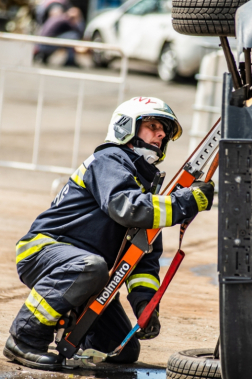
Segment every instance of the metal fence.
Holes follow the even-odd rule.
[[[84,81],[90,81],[119,84],[118,93],[118,105],[123,101],[127,72],[128,62],[127,58],[121,50],[116,46],[108,44],[69,40],[56,38],[42,37],[27,35],[12,34],[0,32],[0,40],[11,41],[19,41],[23,43],[54,45],[64,47],[72,47],[111,51],[116,51],[121,59],[120,76],[113,76],[97,75],[86,73],[77,73],[73,71],[68,71],[37,68],[25,65],[23,67],[14,63],[10,65],[4,65],[0,63],[0,133],[1,131],[1,126],[3,105],[5,89],[5,75],[7,71],[25,73],[31,75],[38,75],[40,78],[39,83],[37,103],[36,114],[36,119],[34,127],[34,136],[32,162],[27,163],[10,161],[0,161],[0,166],[21,169],[60,173],[61,174],[71,174],[77,166],[77,161],[79,149],[79,143],[81,127],[81,122],[83,109],[84,87]],[[63,167],[48,165],[38,165],[38,159],[42,116],[44,99],[44,85],[45,77],[58,77],[79,80],[79,87],[77,100],[72,158],[71,167]]]

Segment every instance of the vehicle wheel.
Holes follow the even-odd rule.
[[[247,0],[197,0],[193,1],[189,0],[172,0],[173,7],[172,5],[173,28],[178,32],[182,34],[192,35],[213,36],[235,36],[235,13],[238,7],[249,1]]]
[[[176,379],[185,379],[208,378],[221,378],[220,365],[220,359],[214,359],[213,356],[214,349],[193,349],[179,352],[171,355],[168,361],[166,372],[167,379],[173,378]]]
[[[158,65],[158,74],[160,78],[164,81],[168,82],[172,80],[176,77],[176,73],[177,61],[176,54],[171,48],[171,44],[167,43],[163,46],[161,53],[160,54]]]
[[[101,50],[97,50],[95,48],[92,52],[92,60],[95,67],[106,68],[107,68],[110,62],[106,56],[106,52]],[[95,42],[103,43],[104,42],[101,35],[99,31],[95,31],[95,32],[92,38],[92,41]]]

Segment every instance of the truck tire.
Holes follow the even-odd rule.
[[[179,352],[171,355],[168,361],[166,372],[166,378],[169,379],[173,378],[174,379],[187,379],[210,378],[216,378],[221,379],[220,363],[220,359],[214,359],[213,356],[214,349],[193,349]]]
[[[172,8],[173,28],[178,32],[182,34],[208,36],[235,36],[235,13],[238,8],[249,0],[172,0]]]

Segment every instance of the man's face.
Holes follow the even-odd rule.
[[[145,142],[152,145],[158,147],[160,150],[162,143],[163,139],[166,135],[164,131],[163,126],[158,120],[153,119],[153,120],[146,121],[142,121],[139,129],[138,136],[139,137]]]

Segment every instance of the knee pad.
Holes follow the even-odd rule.
[[[97,294],[99,293],[106,284],[108,282],[109,276],[108,266],[103,257],[97,255],[93,255],[87,260],[89,261],[85,264],[84,273],[84,274],[88,274],[91,278],[89,280],[93,282],[94,289]]]
[[[90,257],[84,259],[83,271],[77,276],[70,287],[63,296],[73,307],[80,306],[86,302],[90,297],[95,295],[99,293],[106,284],[108,280],[109,276],[107,264],[103,258],[95,255],[91,255]]]

